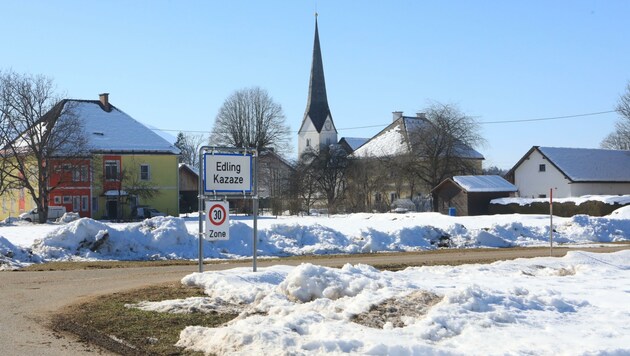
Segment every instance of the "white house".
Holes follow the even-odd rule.
[[[588,195],[615,195],[630,194],[630,151],[597,149],[544,147],[533,146],[505,176],[518,188],[518,195],[522,197],[537,198],[548,197],[553,188],[553,196],[558,198]]]

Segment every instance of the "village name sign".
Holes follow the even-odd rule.
[[[252,190],[252,154],[219,153],[213,154],[205,154],[204,157],[204,183],[205,181],[204,193],[236,193],[251,194]]]
[[[257,220],[258,204],[256,167],[257,163],[257,150],[250,148],[235,148],[202,146],[200,150],[199,171],[203,176],[199,181],[199,272],[203,272],[203,240],[217,241],[229,239],[229,207],[228,198],[252,199],[253,225],[252,247],[253,251],[253,272],[257,270],[256,264],[257,254]]]

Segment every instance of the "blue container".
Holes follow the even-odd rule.
[[[451,216],[456,216],[456,208],[454,207],[449,207],[448,211],[448,215]]]

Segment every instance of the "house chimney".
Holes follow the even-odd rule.
[[[426,119],[426,113],[422,112],[417,112],[419,113],[416,113],[417,118],[424,119]]]
[[[111,109],[108,98],[109,94],[110,93],[102,93],[100,94],[99,95],[99,99],[105,111],[109,112]]]
[[[393,113],[392,111],[393,117],[393,121],[395,121],[403,117],[403,112],[401,111],[394,111]]]

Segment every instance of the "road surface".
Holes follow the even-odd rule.
[[[56,333],[48,328],[51,316],[58,310],[86,299],[126,290],[179,280],[186,275],[198,271],[198,266],[194,265],[180,266],[148,267],[56,271],[34,272],[19,271],[13,272],[0,272],[0,355],[110,355],[110,353],[79,341],[70,335]],[[341,266],[346,263],[361,263],[379,266],[387,265],[395,266],[431,264],[446,264],[479,263],[523,257],[549,256],[549,249],[537,248],[519,248],[513,249],[457,250],[441,250],[433,252],[407,253],[389,253],[365,255],[342,255],[296,259],[258,260],[258,266],[263,267],[275,264],[284,264],[295,265],[306,262],[329,266]],[[249,262],[215,264],[208,264],[203,268],[207,271],[253,265]],[[614,246],[583,248],[579,249],[595,252],[611,252],[630,248],[628,244]],[[577,250],[577,248],[554,248],[554,256],[562,256],[569,250]]]

